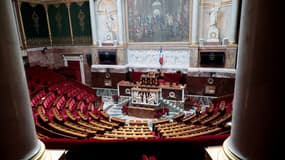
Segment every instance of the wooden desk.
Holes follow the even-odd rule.
[[[128,109],[128,116],[131,116],[145,118],[155,118],[155,111],[157,111],[153,108],[145,107],[138,106],[140,107],[133,106],[129,106]]]

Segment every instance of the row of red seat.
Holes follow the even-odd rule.
[[[178,84],[179,83],[180,75],[176,73],[163,73],[164,77],[163,75],[163,80],[166,82],[170,82]],[[144,73],[142,72],[132,72],[131,75],[132,80],[135,81],[140,81],[141,75]]]

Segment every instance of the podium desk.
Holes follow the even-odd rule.
[[[159,89],[160,91],[160,97],[162,97],[164,99],[184,102],[184,97],[186,85],[175,84],[171,85],[168,83],[157,85],[143,85],[137,84],[127,81],[121,81],[117,84],[118,96],[132,97],[132,88],[136,88],[155,89]]]

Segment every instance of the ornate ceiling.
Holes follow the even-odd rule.
[[[20,0],[18,1],[23,2],[38,3],[54,3],[52,4],[57,3],[61,3],[76,2],[80,2],[89,1],[87,0]]]

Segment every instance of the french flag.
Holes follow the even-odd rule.
[[[164,59],[163,58],[163,54],[162,49],[161,47],[159,51],[160,55],[159,60],[160,65],[163,65]]]

